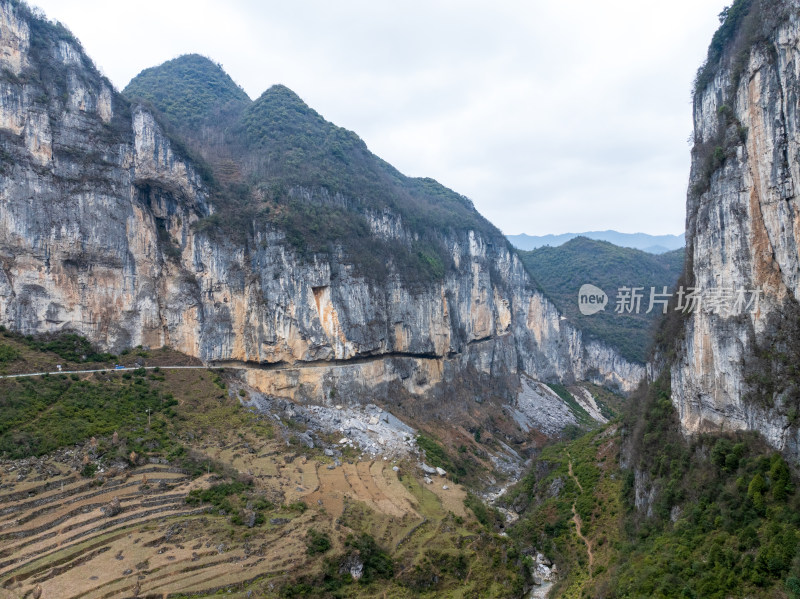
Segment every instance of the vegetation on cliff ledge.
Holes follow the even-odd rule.
[[[730,70],[731,89],[735,89],[745,68],[753,47],[766,42],[770,34],[787,14],[787,3],[781,0],[736,0],[729,6],[725,7],[719,15],[720,26],[714,34],[707,53],[707,58],[697,72],[694,85],[695,94],[702,93],[723,67]]]

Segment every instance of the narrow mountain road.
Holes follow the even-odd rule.
[[[162,370],[185,369],[216,370],[273,371],[277,372],[304,369],[308,369],[341,364],[362,364],[385,359],[391,357],[414,357],[422,359],[437,360],[441,358],[422,354],[400,353],[393,353],[342,360],[323,360],[308,362],[299,362],[287,363],[283,362],[271,363],[264,363],[246,362],[235,360],[220,360],[212,361],[204,365],[180,366],[145,366],[146,371],[158,368]],[[9,378],[20,378],[62,374],[81,374],[103,372],[120,372],[136,370],[143,367],[126,367],[116,368],[111,367],[82,370],[62,370],[0,375],[0,379]]]
[[[576,509],[576,502],[573,502],[572,506],[573,522],[575,523],[577,535],[586,546],[589,565],[589,576],[592,578],[593,565],[594,561],[594,556],[591,543],[583,534],[582,529],[582,521]],[[582,494],[584,490],[580,482],[573,472],[573,467],[571,457],[570,458],[568,468],[569,475],[574,481]]]
[[[107,372],[119,372],[139,370],[142,367],[124,367],[122,368],[113,368],[82,370],[60,370],[45,372],[26,373],[20,374],[0,375],[0,379],[9,378],[21,378],[50,375],[67,374],[77,374]],[[200,369],[204,370],[211,369],[219,369],[222,367],[200,366],[151,366],[142,368],[146,370],[157,370]]]
[[[121,372],[138,370],[142,368],[146,370],[177,370],[186,369],[209,370],[270,370],[281,371],[309,367],[305,364],[284,365],[286,364],[274,365],[249,365],[237,363],[220,362],[203,365],[198,365],[182,366],[178,365],[172,366],[156,366],[108,368],[101,368],[82,370],[60,370],[0,375],[0,379],[11,378],[20,378],[64,374],[81,374],[105,372],[109,373],[114,372]]]

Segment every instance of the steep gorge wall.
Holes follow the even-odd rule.
[[[704,88],[697,91],[694,103],[695,145],[687,209],[687,271],[689,283],[704,290],[729,288],[763,291],[757,309],[735,314],[718,314],[706,306],[686,317],[676,363],[672,369],[672,393],[684,430],[691,433],[721,430],[755,430],[761,432],[772,446],[800,456],[798,429],[798,378],[794,371],[800,338],[796,337],[800,288],[800,205],[797,194],[800,188],[800,3],[793,1],[752,2],[754,12],[743,20],[720,65]]]
[[[452,233],[443,240],[456,264],[440,282],[410,289],[397,274],[381,282],[364,277],[344,256],[300,258],[278,229],[265,228],[243,243],[198,230],[191,225],[214,211],[212,193],[197,170],[144,107],[129,105],[94,68],[70,33],[33,18],[9,0],[0,2],[0,323],[27,334],[74,330],[106,348],[117,350],[141,344],[152,347],[167,345],[206,361],[277,365],[282,368],[250,372],[251,382],[277,395],[318,401],[329,398],[332,392],[388,393],[394,384],[413,394],[428,393],[441,383],[469,376],[506,381],[507,395],[522,371],[542,380],[589,380],[631,390],[643,376],[643,367],[627,362],[600,343],[586,342],[532,286],[523,265],[504,242],[474,232]],[[373,234],[387,238],[403,236],[403,221],[389,212],[371,216]]]

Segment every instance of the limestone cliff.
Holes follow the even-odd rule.
[[[214,234],[196,224],[217,212],[214,184],[146,108],[125,99],[100,75],[67,30],[31,15],[28,9],[10,0],[0,2],[0,323],[27,334],[74,330],[108,349],[167,345],[208,362],[250,364],[249,382],[273,395],[322,402],[339,393],[386,397],[394,388],[413,395],[429,394],[451,382],[478,395],[493,387],[500,396],[514,397],[521,372],[541,380],[587,379],[629,390],[643,377],[643,367],[627,362],[600,343],[588,343],[533,286],[524,267],[498,232],[453,229],[442,233],[439,240],[453,259],[441,278],[411,287],[391,267],[385,279],[371,278],[340,252],[299,256],[280,227],[263,225],[241,237]],[[415,237],[400,215],[384,208],[364,214],[373,237],[398,242]],[[291,191],[299,201],[321,193],[317,189],[297,187]]]
[[[687,284],[702,290],[709,301],[717,290],[747,290],[746,301],[753,299],[752,289],[764,292],[756,303],[733,310],[721,309],[708,302],[682,321],[677,363],[672,368],[672,395],[685,431],[757,430],[775,447],[798,455],[798,379],[796,371],[798,302],[800,291],[800,222],[798,196],[800,177],[800,79],[800,2],[755,0],[734,2],[709,50],[709,60],[699,74],[694,101],[694,153],[687,209]]]

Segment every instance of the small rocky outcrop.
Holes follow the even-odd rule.
[[[105,505],[100,508],[103,513],[106,517],[113,517],[121,513],[122,509],[120,500],[118,497],[114,497],[109,503]]]

